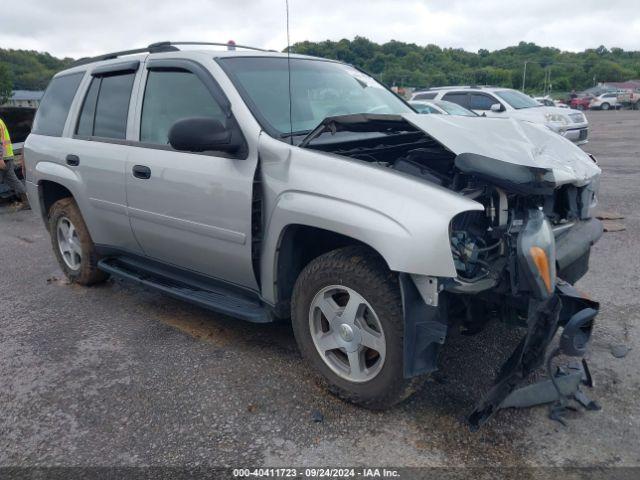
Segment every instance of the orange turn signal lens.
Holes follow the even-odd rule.
[[[530,248],[530,253],[537,268],[539,273],[542,278],[549,293],[552,292],[550,272],[548,259],[546,254],[544,250],[539,247],[535,246]]]

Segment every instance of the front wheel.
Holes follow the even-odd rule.
[[[292,318],[295,337],[302,354],[326,381],[331,392],[348,401],[375,409],[387,408],[407,398],[421,382],[422,378],[407,379],[403,378],[403,342],[404,336],[403,311],[397,275],[390,272],[382,259],[363,247],[345,247],[320,256],[305,267],[295,284],[292,301]]]
[[[602,104],[601,107],[602,110],[609,110],[610,108],[610,104],[605,102],[605,103]]]

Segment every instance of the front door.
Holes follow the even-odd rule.
[[[134,233],[146,255],[156,260],[252,289],[258,289],[252,265],[251,229],[252,190],[258,155],[243,154],[243,158],[220,152],[195,153],[177,152],[168,145],[168,133],[172,125],[178,120],[190,117],[213,117],[225,124],[235,123],[228,106],[219,100],[226,99],[208,71],[190,61],[180,60],[172,61],[162,60],[148,63],[139,96],[139,140],[129,153],[126,177],[126,186],[129,216]]]

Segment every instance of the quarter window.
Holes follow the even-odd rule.
[[[54,78],[47,89],[36,115],[32,131],[37,134],[61,137],[69,110],[83,76],[85,72],[79,72]]]
[[[209,91],[196,75],[185,70],[151,70],[148,74],[142,109],[140,136],[140,142],[164,145],[168,144],[168,133],[173,124],[181,119],[192,117],[204,117],[215,118],[225,125],[226,121],[224,112],[212,96]]]
[[[125,139],[126,135],[128,111],[135,73],[128,73],[116,75],[94,77],[86,96],[80,116],[76,133],[82,136],[92,136],[113,139]]]

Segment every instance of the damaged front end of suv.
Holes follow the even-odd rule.
[[[600,173],[594,159],[567,141],[550,134],[540,127],[515,120],[450,117],[443,119],[433,116],[364,114],[328,118],[302,141],[299,146],[370,162],[429,182],[479,204],[478,209],[457,214],[449,222],[450,249],[456,272],[455,278],[399,273],[405,317],[404,371],[406,378],[435,370],[438,352],[455,318],[471,333],[481,330],[490,317],[527,328],[526,334],[501,369],[492,388],[480,401],[467,420],[474,429],[486,422],[508,395],[542,364],[547,348],[560,327],[579,321],[581,349],[589,338],[599,305],[571,286],[587,272],[591,246],[602,236],[602,225],[590,215],[596,199]],[[322,141],[324,133],[336,138],[354,131],[369,141]]]

